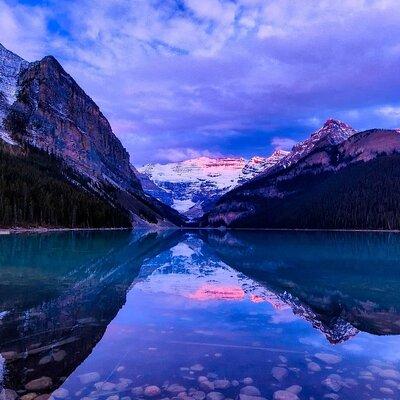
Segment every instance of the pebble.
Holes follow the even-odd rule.
[[[121,372],[125,370],[125,367],[123,366],[119,366],[116,370],[117,372]],[[121,400],[124,399],[123,397]]]
[[[153,397],[157,396],[161,394],[161,390],[158,386],[152,385],[148,386],[144,389],[144,395],[148,397]]]
[[[239,400],[266,400],[265,398],[257,396],[249,396],[244,394],[240,394],[239,396]]]
[[[204,370],[204,367],[200,364],[196,364],[190,367],[190,369],[191,371],[200,372]]]
[[[21,400],[32,400],[37,397],[37,394],[33,392],[26,394],[21,397]]]
[[[97,390],[106,391],[111,391],[115,389],[116,385],[115,383],[104,381],[106,382],[99,382],[95,383],[95,386]]]
[[[393,395],[394,393],[394,391],[392,389],[384,387],[382,387],[378,390],[382,393],[386,395]]]
[[[341,390],[344,385],[343,380],[340,375],[335,374],[331,374],[323,381],[322,382],[323,385],[327,387],[331,390],[335,392],[337,392]]]
[[[239,386],[240,384],[238,380],[232,380],[231,383],[232,386],[235,387]]]
[[[120,399],[123,400],[132,400],[130,396],[124,396]]]
[[[253,386],[246,386],[242,388],[241,387],[240,394],[241,394],[249,396],[254,396],[256,397],[261,396],[261,392],[260,391],[257,387]]]
[[[371,381],[374,381],[375,379],[373,375],[370,371],[361,371],[359,375],[359,379]]]
[[[209,392],[214,390],[214,383],[207,380],[208,381],[204,381],[200,382],[199,386],[201,390],[206,391],[204,392]]]
[[[384,380],[383,382],[386,386],[390,386],[397,389],[398,388],[398,384],[397,382],[393,380],[387,379],[388,380]]]
[[[204,400],[206,396],[205,392],[196,390],[192,392],[191,395],[194,400]]]
[[[296,394],[286,390],[279,390],[275,392],[274,391],[273,398],[275,400],[299,400],[299,398]]]
[[[209,393],[208,393],[206,397],[206,400],[224,400],[225,396],[222,393],[214,391]]]
[[[50,356],[45,356],[43,357],[39,360],[38,365],[44,365],[50,363],[52,361],[52,357]]]
[[[251,377],[247,377],[243,379],[243,383],[246,385],[252,385],[253,383],[253,379]]]
[[[281,362],[285,364],[289,361],[288,360],[285,356],[281,355],[278,357]]]
[[[27,383],[24,387],[28,390],[36,391],[34,390],[44,390],[50,388],[52,385],[52,379],[48,377],[44,376],[43,377],[33,380]]]
[[[328,393],[330,394],[326,394],[325,393],[324,398],[331,400],[339,400],[340,398],[338,394],[334,393]]]
[[[206,381],[208,381],[208,378],[205,376],[199,376],[197,380],[198,380],[199,383]]]
[[[400,380],[400,372],[397,371],[393,369],[380,369],[378,373],[379,376],[386,379],[393,379]]]
[[[272,369],[272,375],[276,380],[280,382],[288,375],[288,371],[286,368],[280,367],[275,367],[273,368]]]
[[[285,390],[291,392],[295,394],[299,394],[302,390],[302,386],[298,385],[293,385],[289,387]]]
[[[230,381],[225,379],[219,379],[221,380],[216,380],[214,381],[214,385],[215,389],[222,389],[222,390],[226,389],[230,387]]]
[[[9,351],[1,353],[2,357],[6,360],[9,361],[13,360],[17,358],[18,354],[16,351]]]
[[[43,394],[38,396],[34,399],[37,400],[48,400],[50,398],[50,394]]]
[[[167,390],[169,393],[176,394],[183,392],[186,392],[186,388],[178,384],[173,384],[169,386],[168,386]]]
[[[0,394],[0,398],[3,400],[15,400],[18,396],[18,395],[14,390],[10,389],[3,389]]]
[[[218,379],[218,375],[215,373],[208,373],[207,376],[209,379]]]
[[[222,356],[222,354],[220,353],[215,353],[214,356],[218,358]]]
[[[52,394],[53,397],[61,399],[65,399],[69,395],[69,391],[68,390],[63,388],[58,388],[60,389],[55,390]]]
[[[53,358],[56,362],[60,362],[65,358],[67,353],[63,350],[60,350],[54,353],[53,354]]]
[[[119,396],[117,395],[112,395],[110,396],[109,396],[105,399],[108,400],[119,400]]]
[[[85,385],[96,382],[100,380],[100,376],[99,373],[95,372],[89,372],[91,373],[86,373],[79,376],[79,381],[80,379],[81,384]]]
[[[328,353],[316,353],[315,356],[318,359],[326,363],[327,364],[336,364],[340,362],[341,362],[342,358],[340,356]]]
[[[320,365],[315,362],[309,362],[307,365],[309,371],[312,372],[317,372],[321,371],[321,369]]]

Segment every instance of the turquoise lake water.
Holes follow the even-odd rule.
[[[55,399],[106,399],[111,400],[148,399],[213,400],[234,399],[246,400],[347,399],[400,399],[400,234],[358,233],[215,231],[113,232],[107,231],[0,236],[0,384],[3,398],[46,399],[50,395]]]

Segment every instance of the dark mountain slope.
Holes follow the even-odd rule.
[[[118,205],[113,205],[101,199],[90,187],[90,181],[75,173],[58,158],[32,147],[20,148],[10,151],[7,145],[0,145],[0,227],[8,227],[12,226],[23,227],[61,227],[74,228],[127,227],[131,226],[129,214]],[[113,189],[110,185],[109,189],[111,194]]]
[[[226,194],[212,211],[201,221],[201,225],[255,228],[295,228],[324,229],[400,229],[400,135],[397,131],[383,130],[373,130],[357,133],[339,145],[328,145],[312,152],[285,170],[270,174],[254,180]]]

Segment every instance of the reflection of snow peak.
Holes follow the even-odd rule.
[[[202,241],[190,236],[186,240],[181,242],[169,250],[160,254],[155,258],[143,264],[138,280],[134,284],[134,289],[149,293],[161,293],[177,295],[195,301],[221,300],[240,301],[245,299],[255,302],[269,302],[275,309],[280,310],[290,308],[278,296],[210,254],[203,255],[207,252]]]
[[[211,284],[204,284],[197,289],[193,294],[189,295],[190,298],[197,300],[241,300],[245,297],[245,293],[240,287],[236,286],[227,286]]]

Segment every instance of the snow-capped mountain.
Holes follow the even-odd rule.
[[[295,145],[292,150],[288,155],[277,162],[274,168],[274,170],[282,168],[286,168],[295,163],[305,156],[309,154],[316,149],[328,145],[335,145],[339,144],[347,139],[351,136],[356,133],[356,130],[344,122],[330,118],[324,124],[321,128],[316,131],[307,139]]]
[[[9,134],[3,127],[3,119],[6,114],[9,107],[16,99],[17,83],[19,75],[22,69],[28,67],[28,62],[27,62],[17,55],[5,48],[0,43],[0,138],[10,144],[16,144]]]
[[[289,153],[282,150],[277,150],[269,157],[254,157],[249,160],[237,157],[223,157],[219,158],[201,157],[180,162],[164,164],[148,164],[139,168],[140,178],[145,192],[155,197],[179,211],[193,217],[202,215],[207,209],[211,203],[236,186],[245,182],[274,165]]]

